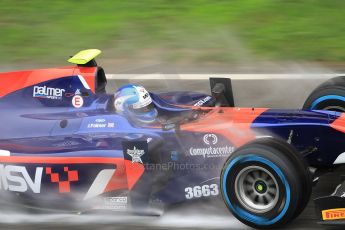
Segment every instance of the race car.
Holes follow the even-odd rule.
[[[107,80],[103,69],[96,64],[95,57],[102,52],[96,48],[79,52],[68,61],[77,66],[0,73],[0,118],[2,123],[0,131],[0,194],[2,202],[45,210],[69,211],[79,213],[94,211],[114,211],[150,215],[155,215],[166,206],[204,199],[215,201],[223,198],[224,203],[234,216],[244,223],[255,228],[274,228],[289,223],[303,211],[309,201],[313,186],[325,169],[332,169],[345,163],[345,96],[345,77],[340,77],[329,80],[316,89],[305,102],[303,110],[285,110],[261,108],[235,108],[230,78],[211,78],[211,95],[194,92],[167,92],[161,93],[147,92],[138,86],[140,100],[152,98],[152,105],[157,112],[156,116],[149,122],[138,120],[133,116],[118,112],[117,93],[106,93]],[[323,224],[340,224],[345,218],[345,183],[337,187],[334,194],[316,199],[316,204]]]

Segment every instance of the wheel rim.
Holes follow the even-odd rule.
[[[235,191],[237,198],[242,205],[248,210],[255,213],[264,213],[269,211],[273,209],[276,205],[278,201],[279,197],[279,187],[277,181],[270,171],[264,168],[259,166],[248,166],[240,171],[236,176],[235,185]]]

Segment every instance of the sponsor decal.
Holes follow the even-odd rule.
[[[217,144],[218,140],[218,137],[214,134],[206,134],[205,136],[204,134],[203,140],[205,144],[210,145],[212,142],[212,146],[213,145]]]
[[[148,151],[148,144],[146,139],[145,141],[141,141],[125,142],[122,143],[123,147],[124,154],[131,157],[132,164],[133,163],[139,163],[143,164],[143,160],[142,159]]]
[[[132,158],[132,163],[141,163],[141,164],[143,163],[141,159],[141,155],[142,157],[145,153],[145,151],[140,149],[137,149],[135,145],[133,149],[127,149],[127,154],[131,156]]]
[[[205,184],[205,185],[190,187],[185,188],[185,198],[188,199],[199,198],[203,197],[218,196],[219,194],[219,189],[217,184],[211,184],[209,185]]]
[[[44,169],[44,167],[36,167],[34,171],[34,175],[31,171],[31,176],[25,166],[8,165],[0,164],[0,189],[3,190],[17,192],[24,192],[31,191],[34,193],[40,193],[41,191],[42,178]],[[70,170],[66,165],[64,168],[64,172],[67,177],[66,181],[61,179],[62,174],[53,172],[52,167],[45,167],[45,174],[50,176],[50,182],[58,184],[60,193],[70,193],[70,183],[78,181],[79,179],[77,170]]]
[[[75,93],[75,95],[81,95],[80,89],[77,89]]]
[[[204,158],[209,157],[221,157],[230,155],[233,151],[234,153],[234,147],[230,146],[216,147],[209,146],[211,147],[203,148],[195,148],[191,147],[189,150],[190,154],[193,156],[203,156]]]
[[[68,193],[71,191],[70,186],[71,182],[75,182],[79,181],[78,171],[76,170],[69,170],[69,167],[65,166],[64,169],[64,173],[67,174],[67,179],[62,181],[60,173],[53,172],[52,168],[47,166],[45,171],[48,176],[50,176],[50,181],[53,183],[57,183],[59,188],[59,193]]]
[[[127,205],[117,205],[105,204],[102,209],[114,211],[122,211],[127,209]]]
[[[34,86],[33,93],[33,97],[36,98],[41,98],[57,100],[61,100],[65,91],[65,89],[55,88],[53,88],[45,86]]]
[[[196,106],[200,106],[204,105],[204,104],[212,99],[212,97],[210,96],[208,96],[202,99],[193,105]]]
[[[322,210],[322,219],[325,220],[332,220],[345,219],[345,208],[340,208],[338,209],[332,209],[326,210]]]
[[[78,89],[74,92],[76,93],[68,93],[70,92],[65,93],[65,97],[72,97],[76,95],[81,95],[81,93],[80,89]]]
[[[105,202],[113,204],[127,204],[128,199],[126,198],[128,197],[106,197],[104,198]]]
[[[104,209],[111,210],[115,210],[113,211],[119,210],[123,210],[127,209],[127,205],[128,201],[127,197],[105,197],[104,200]]]
[[[195,147],[191,147],[189,150],[190,155],[195,156],[203,156],[204,158],[208,157],[224,157],[229,156],[233,151],[234,153],[234,147],[229,145],[221,146],[214,146],[218,143],[218,139],[217,135],[213,134],[205,134],[203,137],[203,142],[209,147],[200,147],[202,148]]]
[[[0,164],[0,189],[2,190],[6,190],[16,192],[26,192],[29,190],[33,192],[34,193],[40,193],[41,189],[41,183],[42,177],[43,167],[37,167],[35,171],[35,173],[33,177],[30,176],[25,166],[6,165]]]
[[[137,102],[132,105],[134,109],[138,109],[143,108],[151,104],[152,102],[152,100],[149,94],[146,90],[146,89],[140,86],[135,86],[139,94],[138,97],[138,102]]]

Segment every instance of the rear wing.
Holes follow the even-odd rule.
[[[75,64],[79,65],[77,66],[92,67],[96,67],[97,65],[95,59],[101,52],[101,50],[97,49],[86,49],[88,50],[83,50],[79,52],[70,58],[69,57],[68,62]]]

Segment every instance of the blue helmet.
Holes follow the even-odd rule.
[[[158,113],[153,103],[150,95],[148,91],[144,87],[132,84],[128,84],[119,88],[115,93],[114,98],[114,104],[116,111],[120,114],[128,115],[134,118],[139,121],[147,123],[155,121],[156,117],[157,117]]]

